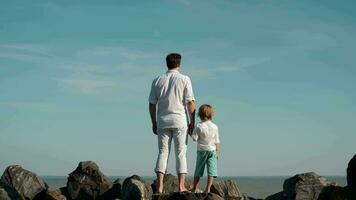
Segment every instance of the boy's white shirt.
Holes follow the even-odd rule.
[[[216,144],[220,143],[219,135],[218,126],[211,121],[209,119],[208,121],[200,122],[196,124],[192,134],[191,136],[194,141],[197,141],[197,150],[200,151],[212,151],[216,150]]]

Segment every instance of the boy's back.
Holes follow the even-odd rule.
[[[216,144],[220,143],[219,135],[218,126],[211,121],[211,120],[201,122],[197,123],[192,135],[193,141],[197,141],[197,145],[198,151],[212,151],[216,150]]]

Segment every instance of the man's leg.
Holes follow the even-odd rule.
[[[187,148],[187,128],[181,128],[177,129],[174,129],[173,136],[174,141],[175,145],[176,165],[176,170],[177,170],[179,186],[178,190],[179,192],[188,191],[185,187],[185,180],[187,172],[186,150]]]
[[[156,171],[157,181],[157,193],[162,193],[164,188],[163,187],[163,183],[164,175],[166,171],[168,161],[170,150],[172,138],[172,134],[170,130],[168,129],[159,129],[158,132],[158,142],[159,152],[156,164],[155,173]]]
[[[157,193],[162,193],[164,188],[163,189],[163,185],[164,173],[156,171],[158,172],[156,172],[157,180],[157,187],[156,189]]]

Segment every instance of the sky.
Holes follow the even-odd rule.
[[[158,151],[156,136],[152,133],[148,109],[148,97],[152,79],[166,72],[165,57],[168,53],[175,52],[182,54],[182,73],[190,76],[198,106],[204,103],[210,103],[217,113],[213,120],[220,128],[221,154],[219,161],[219,175],[224,176],[291,176],[298,173],[313,171],[322,175],[345,175],[348,162],[355,153],[356,141],[355,127],[356,117],[356,14],[354,1],[310,0],[287,1],[267,0],[218,0],[98,1],[89,0],[85,1],[12,1],[0,0],[0,173],[9,165],[18,164],[40,175],[52,175],[65,176],[75,169],[80,161],[89,160],[95,161],[105,175],[128,176],[134,174],[152,177]],[[187,158],[190,176],[194,172],[196,144],[189,138]],[[172,153],[168,172],[175,173],[174,165],[175,159]]]

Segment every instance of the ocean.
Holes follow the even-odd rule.
[[[246,195],[257,198],[264,198],[272,194],[282,191],[283,183],[285,179],[290,177],[278,176],[268,177],[264,177],[256,176],[258,177],[242,176],[234,176],[230,177],[220,177],[215,180],[225,180],[230,179],[236,181],[239,187],[241,192]],[[43,178],[48,185],[52,188],[58,188],[62,187],[66,185],[67,178],[63,176],[44,176]],[[342,186],[346,186],[346,177],[340,176],[328,176],[326,177],[329,181],[333,181]],[[142,177],[146,182],[151,184],[155,177]],[[109,179],[115,180],[118,178],[124,180],[126,177],[113,176]],[[206,179],[203,178],[201,181],[201,189],[205,185]],[[192,180],[192,177],[187,178]]]

